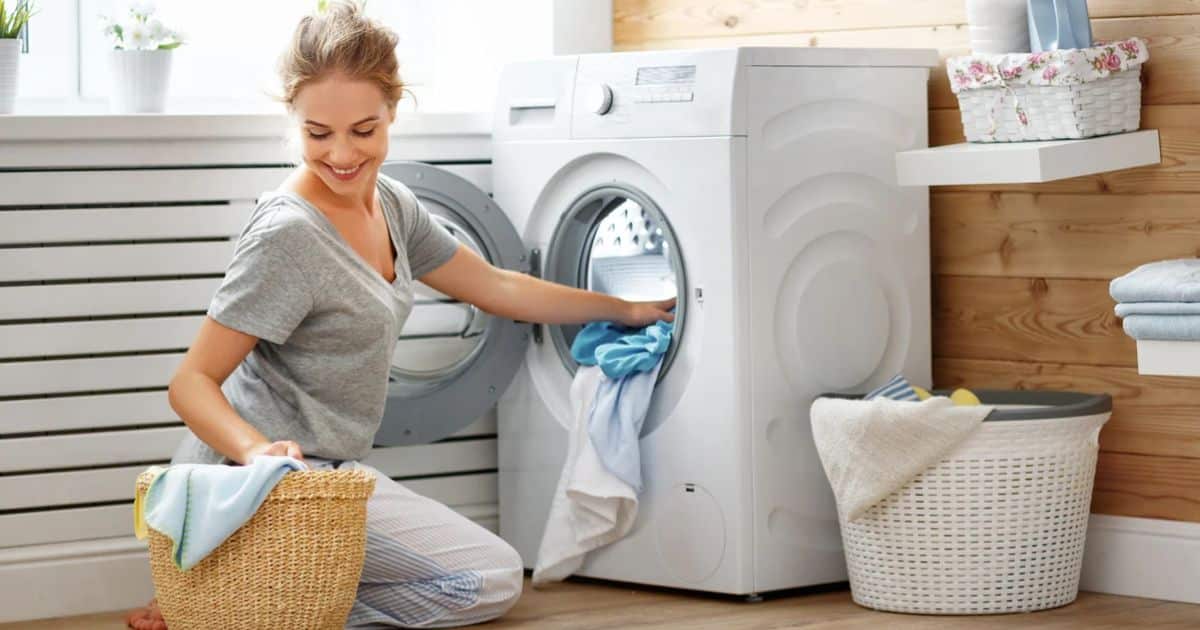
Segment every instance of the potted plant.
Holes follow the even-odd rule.
[[[147,2],[135,2],[130,7],[128,16],[119,22],[101,15],[103,32],[114,47],[108,54],[113,87],[110,96],[110,108],[116,113],[137,113],[160,112],[164,110],[171,65],[171,51],[183,44],[182,36],[176,31],[167,28],[155,15],[154,4]]]
[[[0,114],[12,113],[15,99],[18,75],[18,63],[22,42],[19,37],[33,14],[33,8],[30,2],[22,0],[16,2],[0,0]]]

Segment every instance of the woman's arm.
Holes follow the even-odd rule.
[[[635,327],[650,325],[658,320],[673,321],[674,317],[668,310],[674,307],[675,299],[650,302],[632,302],[601,293],[584,290],[538,279],[529,275],[492,266],[467,247],[460,245],[449,261],[419,279],[436,290],[461,301],[470,303],[491,314],[515,320],[548,324],[586,323],[590,321],[607,320]]]
[[[271,442],[238,414],[229,403],[220,388],[221,384],[254,347],[259,338],[227,327],[206,316],[201,324],[199,332],[169,384],[168,398],[172,408],[198,438],[223,455],[240,464],[247,464],[257,454],[288,455],[302,460],[302,454],[297,443],[289,441]]]

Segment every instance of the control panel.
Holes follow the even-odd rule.
[[[572,136],[578,138],[675,137],[721,135],[740,135],[735,130],[736,105],[734,97],[739,69],[737,49],[720,50],[632,52],[614,55],[581,55],[577,66],[572,117]]]

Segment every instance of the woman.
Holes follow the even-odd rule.
[[[168,386],[171,405],[191,430],[174,455],[173,462],[246,464],[260,454],[294,456],[317,468],[360,467],[376,475],[376,491],[368,502],[367,547],[361,584],[346,627],[448,627],[485,621],[503,615],[520,594],[524,570],[516,551],[495,535],[437,502],[415,494],[359,461],[368,455],[385,406],[390,358],[409,310],[416,280],[499,317],[552,324],[610,320],[636,327],[671,319],[674,301],[630,302],[492,267],[436,224],[408,188],[378,173],[388,151],[388,133],[402,89],[395,56],[396,34],[362,16],[355,4],[336,3],[319,15],[303,17],[281,62],[283,99],[297,124],[303,159],[278,190],[261,199],[240,237],[230,266],[195,340]],[[166,627],[154,602],[128,615],[129,626],[146,630]]]

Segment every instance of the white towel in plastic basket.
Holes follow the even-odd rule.
[[[878,398],[868,401],[818,397],[811,407],[811,418],[814,441],[840,510],[847,520],[854,521],[875,504],[910,481],[965,439],[993,409],[990,405],[957,406],[947,397],[933,397],[919,403]]]

